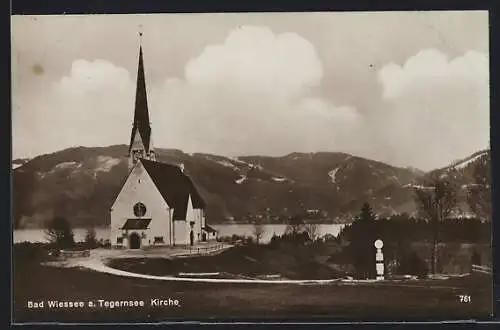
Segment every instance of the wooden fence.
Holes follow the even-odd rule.
[[[486,274],[492,274],[492,268],[487,266],[473,265],[472,266],[472,272],[476,272]]]
[[[71,251],[72,250],[60,250],[60,256],[66,258],[70,258],[89,257],[90,255],[90,250]]]
[[[220,243],[219,244],[215,244],[207,246],[190,246],[188,252],[191,255],[203,255],[212,253],[224,249],[224,244]]]

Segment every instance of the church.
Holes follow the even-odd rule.
[[[110,241],[112,246],[133,249],[158,246],[193,245],[198,242],[216,239],[216,230],[206,225],[204,211],[205,203],[189,176],[185,174],[183,165],[174,165],[157,161],[152,142],[152,133],[149,115],[144,67],[142,44],[139,49],[139,56],[134,117],[128,152],[129,164],[129,174],[119,192],[111,207],[111,234]]]

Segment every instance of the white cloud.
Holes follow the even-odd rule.
[[[111,92],[119,92],[123,90],[128,92],[127,88],[130,88],[131,78],[128,71],[126,69],[118,67],[107,61],[103,60],[96,60],[91,62],[79,59],[73,62],[71,69],[70,75],[62,78],[57,87],[61,90],[62,93],[77,93],[79,94],[100,91]]]
[[[188,152],[196,151],[235,155],[256,153],[278,155],[295,151],[334,150],[348,127],[356,121],[356,111],[349,107],[337,107],[326,100],[311,94],[311,89],[320,84],[323,73],[322,65],[312,44],[295,33],[276,34],[266,27],[244,26],[232,30],[223,43],[206,47],[200,55],[187,63],[183,79],[169,78],[161,86],[152,86],[147,73],[155,69],[147,67],[147,52],[145,52],[146,76],[149,92],[150,114],[153,126],[153,140],[156,146],[178,148]],[[31,112],[38,119],[28,128],[18,125],[15,136],[22,137],[14,141],[14,150],[32,153],[48,152],[76,145],[97,146],[128,143],[133,113],[135,90],[135,75],[131,77],[128,71],[104,60],[89,61],[75,60],[68,74],[36,99],[30,101],[22,100],[23,106],[33,108]]]
[[[389,64],[379,71],[379,80],[383,86],[383,95],[387,108],[376,116],[381,116],[378,133],[386,145],[392,145],[392,150],[386,151],[395,163],[408,164],[426,169],[443,165],[451,161],[468,155],[473,151],[487,147],[489,140],[489,95],[488,58],[485,54],[470,51],[462,56],[450,59],[444,54],[436,50],[424,50],[409,58],[403,65]]]
[[[421,89],[434,90],[435,87],[442,88],[453,88],[453,84],[469,84],[475,86],[485,87],[483,85],[488,83],[488,58],[485,54],[473,51],[468,52],[462,56],[449,60],[446,55],[434,49],[430,49],[421,51],[407,60],[402,67],[393,63],[385,66],[379,72],[379,80],[383,85],[385,99],[396,99],[406,94],[415,92],[415,88]]]
[[[305,88],[317,86],[320,82],[323,74],[322,65],[316,53],[314,46],[307,40],[294,33],[284,33],[276,36],[269,28],[254,26],[242,26],[232,31],[221,45],[214,45],[207,47],[201,55],[188,63],[185,72],[186,80],[192,84],[221,84],[225,86],[238,87],[248,91],[262,91],[266,93],[271,91],[275,94],[283,94],[287,96],[299,93]]]
[[[436,50],[421,51],[401,65],[390,63],[380,69],[378,78],[383,90],[380,100],[370,110],[359,114],[353,106],[335,103],[336,90],[329,91],[328,99],[315,93],[323,78],[323,66],[314,46],[300,35],[293,33],[277,34],[265,27],[245,26],[232,30],[221,44],[209,46],[185,65],[184,76],[179,78],[165,77],[164,82],[156,85],[148,78],[155,67],[148,67],[149,50],[145,49],[146,76],[155,147],[179,148],[187,152],[209,152],[228,155],[256,154],[281,155],[295,151],[345,151],[399,165],[408,165],[428,169],[449,163],[487,145],[489,136],[488,58],[484,54],[472,51],[453,59]],[[30,97],[13,98],[13,157],[32,156],[78,145],[97,146],[128,143],[134,108],[136,67],[131,72],[106,60],[75,60],[65,77],[52,84],[39,82]],[[359,90],[360,99],[368,91]]]
[[[189,151],[200,151],[237,155],[254,153],[280,155],[294,151],[329,150],[334,148],[335,141],[346,126],[355,121],[356,110],[348,107],[337,107],[326,100],[311,94],[311,89],[320,84],[323,73],[322,65],[312,44],[295,33],[274,34],[270,29],[263,27],[245,26],[233,30],[222,44],[209,46],[196,58],[192,59],[186,66],[184,80],[169,79],[163,89],[156,89],[152,95],[153,108],[160,110],[152,114],[155,138],[159,145],[177,146]],[[159,137],[157,125],[169,125]]]
[[[65,148],[75,146],[102,146],[120,143],[126,143],[127,133],[130,129],[133,112],[135,88],[127,70],[115,66],[111,63],[103,60],[90,61],[82,60],[75,60],[68,75],[54,83],[45,85],[43,93],[37,93],[29,98],[15,99],[14,104],[18,107],[13,112],[13,120],[16,124],[13,128],[13,156],[33,156],[43,153],[53,152]]]

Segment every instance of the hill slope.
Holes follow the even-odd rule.
[[[187,174],[192,178],[207,203],[207,218],[209,222],[216,223],[232,221],[250,222],[252,217],[270,215],[271,221],[282,222],[289,215],[310,211],[324,222],[342,222],[344,216],[358,212],[360,205],[364,202],[370,202],[377,213],[384,214],[414,210],[413,191],[407,187],[421,179],[421,174],[413,169],[395,167],[379,162],[341,153],[328,152],[320,153],[294,153],[281,157],[248,156],[235,158],[206,154],[186,154],[178,150],[156,149],[158,160],[174,164],[183,163]],[[124,145],[99,148],[72,148],[34,158],[13,169],[13,211],[15,228],[40,227],[55,214],[66,216],[74,226],[109,225],[109,209],[128,173],[128,160],[125,156],[128,148]]]

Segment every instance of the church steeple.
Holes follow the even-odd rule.
[[[142,40],[141,41],[139,52],[139,58],[137,75],[136,92],[134,118],[129,147],[130,166],[133,167],[139,158],[143,158],[155,160],[154,152],[151,144],[151,130],[148,107],[144,67],[142,44]],[[141,39],[142,39],[142,31],[139,35]]]

